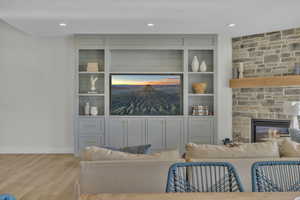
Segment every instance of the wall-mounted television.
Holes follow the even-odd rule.
[[[183,98],[182,75],[178,74],[110,74],[110,114],[113,115],[147,116],[152,115],[183,115]]]

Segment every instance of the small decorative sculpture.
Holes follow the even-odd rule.
[[[91,89],[90,87],[91,91],[96,91],[96,82],[98,79],[98,77],[92,75],[90,78]]]
[[[202,62],[200,66],[200,71],[202,72],[206,72],[207,70],[207,66],[205,61],[202,61]]]
[[[197,56],[194,56],[192,62],[191,67],[192,65],[192,72],[198,72],[199,68],[199,62]]]
[[[239,68],[239,79],[245,78],[244,77],[243,72],[244,74],[244,67],[243,63],[240,63]]]

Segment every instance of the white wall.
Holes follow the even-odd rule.
[[[232,138],[232,90],[229,86],[229,81],[232,76],[232,46],[231,37],[226,35],[219,35],[218,40],[218,73],[217,82],[218,96],[217,105],[218,117],[217,121],[218,125],[218,138],[219,142],[225,138]]]
[[[19,31],[0,20],[0,153],[66,153],[73,152],[72,114],[73,102],[73,83],[74,55],[73,37],[55,38],[40,38],[31,36]]]
[[[72,119],[74,75],[74,49],[72,37],[48,38],[41,38],[32,36],[19,31],[0,20],[0,153],[68,153],[73,152],[73,124]],[[218,138],[219,142],[226,137],[232,138],[232,92],[227,83],[231,77],[232,49],[231,44],[231,37],[219,34],[218,45],[218,75],[217,79],[218,95],[217,107],[218,113]]]

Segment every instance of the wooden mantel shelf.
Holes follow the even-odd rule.
[[[231,79],[230,82],[230,88],[252,88],[265,87],[284,86],[295,86],[299,85],[300,87],[300,75],[289,75],[287,76],[283,76],[263,77],[257,77],[238,79]]]

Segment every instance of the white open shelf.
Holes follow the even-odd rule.
[[[123,71],[120,71],[116,72],[110,72],[110,74],[182,74],[185,72],[158,72],[160,71],[154,72],[129,72]]]
[[[201,94],[189,93],[188,95],[192,97],[195,96],[195,97],[202,96],[213,96],[215,95],[211,93],[209,94]]]
[[[104,74],[106,72],[90,72],[80,71],[79,74]]]
[[[104,94],[103,93],[99,94],[95,93],[78,93],[79,96],[104,96]]]
[[[212,74],[213,76],[214,72],[188,72],[188,74]]]

